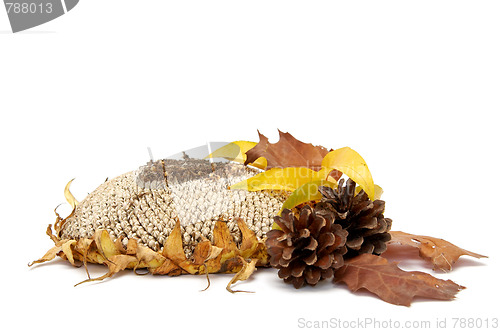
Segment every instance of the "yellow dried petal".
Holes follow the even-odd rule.
[[[251,259],[250,263],[245,260],[241,257],[239,257],[239,258],[243,264],[242,268],[235,275],[230,281],[227,286],[226,289],[227,290],[231,293],[242,292],[249,292],[247,291],[233,290],[231,289],[231,285],[232,285],[238,281],[240,281],[247,280],[253,273],[256,269],[256,264],[258,260],[259,259]]]
[[[69,181],[65,187],[64,191],[64,195],[67,201],[71,206],[73,209],[77,206],[78,202],[71,192],[70,189],[71,183],[75,180],[73,179]]]
[[[64,242],[61,247],[61,248],[63,252],[66,256],[69,262],[73,265],[75,265],[74,263],[74,259],[72,250],[71,245],[75,244],[78,242],[75,240],[71,240]]]

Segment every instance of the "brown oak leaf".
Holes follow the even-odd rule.
[[[269,142],[268,138],[259,132],[259,143],[253,148],[246,152],[247,158],[244,165],[254,162],[260,157],[266,158],[267,162],[267,169],[278,167],[306,167],[317,171],[321,169],[321,162],[329,150],[322,146],[315,146],[309,143],[305,143],[294,138],[291,134],[283,132],[279,131],[279,141],[273,144]],[[336,173],[332,175],[337,179],[341,174]]]
[[[384,258],[376,255],[368,254],[363,254],[346,261],[344,266],[335,272],[335,281],[346,283],[350,290],[355,291],[363,288],[377,295],[383,300],[392,304],[409,306],[415,296],[443,300],[453,300],[457,292],[465,288],[457,284],[450,280],[444,280],[436,278],[426,273],[415,271],[408,272],[400,269],[395,262],[389,262]]]
[[[428,236],[415,235],[398,231],[391,231],[391,241],[388,243],[397,243],[414,247],[419,249],[419,254],[422,258],[430,260],[432,262],[434,270],[439,269],[445,271],[451,271],[453,265],[461,255],[468,255],[477,258],[486,258],[487,256],[482,255],[469,251],[463,249],[445,240]]]

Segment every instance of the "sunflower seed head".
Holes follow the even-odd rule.
[[[137,239],[138,243],[149,247],[154,250],[161,250],[165,239],[169,236],[178,219],[181,224],[182,237],[186,254],[190,255],[194,247],[204,238],[212,239],[212,234],[215,223],[219,220],[226,221],[236,243],[240,242],[241,234],[234,219],[242,218],[256,234],[258,238],[263,238],[270,229],[275,216],[279,211],[288,194],[278,191],[266,191],[250,192],[242,190],[228,190],[229,186],[255,175],[257,171],[239,164],[227,163],[212,163],[208,161],[195,159],[179,160],[171,160],[167,159],[149,163],[135,171],[124,174],[104,183],[80,202],[72,216],[68,218],[61,231],[61,238],[91,238],[97,229],[106,229],[113,238],[121,238],[125,247],[131,238]]]

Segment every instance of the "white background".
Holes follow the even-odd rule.
[[[447,328],[453,327],[452,317],[491,319],[500,318],[494,301],[499,297],[497,278],[499,270],[498,153],[499,134],[496,114],[500,109],[500,3],[496,1],[174,1],[82,0],[72,11],[58,19],[22,33],[12,34],[5,11],[0,10],[1,209],[2,217],[1,258],[2,330],[63,329],[75,331],[142,329],[292,330],[299,329],[299,318],[309,321],[337,319],[350,320],[373,318],[382,321],[429,321],[435,326],[437,319],[447,319]],[[425,271],[468,287],[452,302],[418,300],[409,308],[390,305],[367,293],[353,294],[343,285],[333,286],[331,282],[297,290],[279,280],[274,270],[258,271],[249,281],[234,286],[255,294],[230,294],[224,289],[231,275],[212,275],[212,286],[205,292],[199,292],[207,285],[204,276],[140,277],[126,271],[105,282],[72,286],[86,278],[85,272],[59,260],[29,269],[27,263],[42,256],[53,244],[45,234],[46,224],[55,222],[54,207],[64,202],[63,189],[68,180],[76,177],[72,189],[80,200],[106,179],[134,169],[148,160],[147,146],[159,158],[211,141],[258,140],[257,129],[276,142],[278,129],[292,133],[299,139],[331,148],[350,146],[365,158],[377,183],[385,189],[386,215],[394,220],[393,229],[444,238],[471,251],[489,255],[489,259],[462,258],[450,274],[436,273],[413,255],[401,267]],[[106,268],[99,266],[90,269],[94,277],[105,273]],[[394,255],[397,260],[409,255]]]

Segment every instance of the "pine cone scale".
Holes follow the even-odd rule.
[[[333,277],[334,273],[334,272],[333,268],[331,268],[321,271],[321,278],[324,279],[328,279]]]
[[[296,277],[302,277],[302,276],[304,272],[305,266],[302,264],[296,262],[298,261],[295,261],[292,267],[291,272],[291,276]]]
[[[359,237],[355,237],[350,240],[346,242],[346,246],[349,248],[353,249],[358,250],[360,249],[362,244],[363,244],[364,238],[360,236]]]
[[[285,219],[279,218],[277,215],[275,218],[274,216],[274,221],[279,227],[283,232],[287,232],[284,234],[291,232],[291,231],[287,225],[284,222]],[[282,214],[286,212],[284,211],[283,211]]]
[[[310,238],[310,240],[309,244],[305,247],[304,246],[304,250],[310,250],[312,251],[317,249],[318,247],[318,241],[316,239],[312,238]],[[318,250],[321,251],[321,250],[322,249]]]
[[[353,207],[350,212],[352,218],[360,214],[373,208],[373,202],[369,201],[363,201],[355,205],[353,201]]]
[[[281,257],[276,254],[274,256],[268,249],[268,253],[270,256],[269,262],[271,266],[275,266],[279,265],[279,263],[281,259]]]
[[[325,227],[326,225],[326,221],[323,217],[318,215],[316,219],[315,217],[314,220],[310,226],[309,229],[312,236],[317,237],[321,231],[321,229]]]
[[[382,214],[385,210],[385,201],[379,200],[375,200],[373,203],[374,209],[373,207],[372,214],[374,215],[378,215]]]
[[[300,277],[300,278],[287,279],[286,281],[288,282],[292,282],[292,283],[296,289],[297,289],[303,286],[304,284],[305,279],[304,277]]]
[[[305,230],[309,231],[308,228],[308,227],[310,223],[310,217],[312,213],[312,210],[308,209],[304,209],[300,211],[299,219],[297,221],[297,229],[304,230],[305,232]]]
[[[284,279],[289,278],[291,275],[291,267],[287,266],[288,267],[284,267],[279,270],[278,273],[279,278]]]
[[[282,255],[282,259],[287,260],[291,260],[292,258],[293,251],[296,249],[292,247],[287,247],[283,249]]]
[[[321,258],[321,259],[317,261],[317,262],[313,265],[322,269],[326,269],[330,267],[331,267],[332,263],[333,263],[333,259],[331,255],[326,255],[322,257]]]
[[[361,217],[363,218],[358,218],[357,223],[350,228],[357,229],[374,229],[379,225],[378,221],[376,217]]]
[[[334,197],[335,193],[334,194],[334,189],[333,189],[330,187],[324,186],[320,186],[318,189],[318,190],[322,195],[324,197]]]
[[[274,229],[273,229],[266,233],[267,238],[267,242],[268,241],[272,243],[272,247],[279,246],[285,247],[284,246],[284,244],[282,244],[280,239],[279,238],[284,235],[284,232],[282,230]]]
[[[307,229],[300,229],[299,234],[299,238],[309,238],[310,236],[310,231]]]
[[[343,253],[334,253],[334,257],[333,261],[332,268],[337,269],[343,266],[344,265],[344,261],[343,256],[347,251],[346,249]]]
[[[321,278],[321,270],[317,269],[310,269],[312,270],[308,270],[305,275],[306,281],[308,284],[315,285],[318,283]]]
[[[311,254],[303,259],[304,261],[307,265],[311,265],[315,264],[317,260],[317,256],[315,251],[314,250]]]
[[[321,252],[325,251],[327,247],[334,248],[333,246],[335,243],[335,238],[336,238],[333,233],[324,233],[319,236],[319,244],[318,251]]]
[[[348,232],[339,225],[337,224],[332,225],[332,226],[335,230],[334,232],[343,235],[341,236],[336,236],[335,238],[335,242],[332,246],[337,248],[339,247],[343,247],[345,246],[348,234]]]
[[[373,243],[364,243],[359,250],[360,255],[361,254],[366,253],[373,253],[375,247]]]

